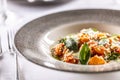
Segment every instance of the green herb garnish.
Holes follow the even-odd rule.
[[[90,56],[90,51],[89,47],[87,43],[84,43],[80,51],[79,56],[79,57],[81,64],[87,64],[88,61]]]
[[[59,40],[59,43],[65,43],[66,42],[66,38],[63,38]]]
[[[73,50],[74,52],[78,51],[79,47],[78,49],[78,44],[77,43],[73,38],[69,38],[68,40],[67,38],[65,44],[67,48],[71,51]]]
[[[112,53],[109,55],[108,56],[107,60],[117,60],[120,55],[119,53]]]

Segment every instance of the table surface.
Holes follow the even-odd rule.
[[[12,11],[18,15],[18,19],[23,20],[20,22],[18,24],[16,20],[15,24],[16,22],[16,30],[18,30],[23,25],[28,22],[38,17],[49,14],[53,13],[67,10],[80,9],[112,9],[119,10],[120,8],[120,0],[69,0],[63,3],[59,4],[46,5],[36,4],[31,4],[27,3],[23,0],[8,0],[8,8]],[[82,73],[74,73],[58,71],[42,67],[33,63],[29,61],[21,55],[19,53],[18,57],[19,71],[20,72],[19,76],[20,80],[50,80],[48,79],[57,80],[69,80],[67,79],[74,80],[96,80],[94,79],[101,80],[120,80],[120,71],[107,73],[91,73],[93,74],[87,73],[88,74]],[[0,80],[15,80],[16,72],[16,65],[15,56],[7,53],[4,54],[5,57],[2,59],[0,59]]]

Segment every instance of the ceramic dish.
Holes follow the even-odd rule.
[[[74,33],[78,33],[81,29],[86,28],[95,28],[101,31],[112,33],[116,33],[119,34],[120,32],[120,11],[113,10],[97,9],[86,9],[84,10],[74,10],[61,12],[48,15],[38,18],[28,23],[21,28],[17,33],[14,40],[16,48],[24,57],[33,62],[38,64],[39,65],[50,68],[59,70],[75,72],[100,72],[115,71],[120,69],[120,64],[117,62],[113,62],[103,65],[84,65],[72,64],[59,61],[55,59],[51,56],[50,47],[59,39],[69,34]]]

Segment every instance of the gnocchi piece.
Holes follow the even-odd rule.
[[[78,59],[76,58],[71,54],[66,54],[64,57],[63,61],[69,63],[78,64]]]
[[[101,65],[106,63],[106,61],[102,58],[104,57],[96,55],[92,57],[91,57],[88,62],[88,65]]]

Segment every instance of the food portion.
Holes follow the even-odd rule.
[[[68,63],[76,64],[91,65],[100,65],[108,63],[111,61],[119,61],[120,57],[120,35],[118,34],[111,34],[106,32],[102,32],[95,29],[89,28],[87,29],[82,29],[79,33],[75,34],[73,34],[66,36],[63,38],[57,41],[57,44],[52,47],[51,49],[51,53],[54,58],[61,61]]]

